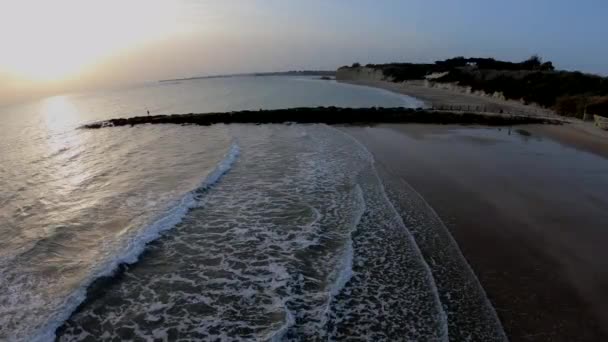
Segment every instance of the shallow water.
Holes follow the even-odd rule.
[[[367,324],[388,324],[388,330],[379,332],[380,336],[397,336],[401,331],[419,339],[440,338],[443,331],[443,317],[430,275],[407,231],[389,205],[374,171],[370,156],[347,137],[326,126],[232,126],[231,131],[241,147],[241,155],[230,171],[197,205],[178,226],[152,245],[140,262],[123,273],[120,280],[104,290],[104,295],[91,301],[69,320],[59,340],[79,339],[86,336],[127,337],[143,337],[212,339],[225,337],[262,340],[280,336],[289,339],[311,339],[341,336],[347,328],[350,334],[373,339],[374,335],[366,336]],[[359,291],[357,295],[335,297],[351,276],[353,264],[371,273],[360,279],[358,274],[349,284],[348,291]],[[386,311],[381,316],[374,306],[361,307],[361,302],[378,303],[380,298]],[[416,318],[408,319],[404,327],[404,311],[416,312]],[[387,253],[385,249],[392,244],[395,249]]]
[[[79,340],[149,338],[290,340],[339,339],[348,336],[374,340],[400,338],[444,341],[448,336],[447,317],[431,271],[407,225],[389,199],[368,151],[345,133],[322,125],[294,125],[185,127],[168,125],[115,128],[91,131],[74,129],[82,123],[117,116],[139,115],[146,106],[154,113],[194,112],[321,105],[354,106],[419,106],[414,99],[376,90],[311,79],[270,77],[220,79],[161,84],[110,92],[57,97],[2,110],[0,168],[0,233],[6,237],[0,243],[0,340],[54,340]]]

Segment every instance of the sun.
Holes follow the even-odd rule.
[[[42,0],[0,0],[2,11],[0,11],[0,40],[3,46],[0,55],[0,70],[31,81],[59,81],[76,77],[82,72],[92,67],[106,57],[118,55],[125,50],[135,48],[139,45],[171,34],[176,28],[176,17],[177,7],[174,1],[166,0],[147,1],[143,0],[105,0],[101,1],[65,0],[46,1]]]

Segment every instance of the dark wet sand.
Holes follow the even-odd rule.
[[[601,135],[595,138],[581,130],[578,134],[567,127],[523,126],[513,130],[492,128],[466,128],[462,126],[385,125],[372,128],[345,128],[374,154],[378,167],[386,170],[391,176],[404,179],[423,196],[445,222],[477,275],[495,308],[511,341],[608,341],[608,158],[608,146]]]

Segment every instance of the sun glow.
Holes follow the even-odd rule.
[[[78,0],[56,0],[52,1],[40,0],[0,0],[0,41],[2,45],[0,56],[0,70],[31,81],[60,81],[74,77],[108,57],[117,55],[124,51],[153,40],[165,37],[176,30],[177,6],[174,1],[166,0],[108,0],[100,1]]]

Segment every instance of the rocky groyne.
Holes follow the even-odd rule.
[[[233,123],[256,124],[303,123],[307,124],[320,123],[332,125],[366,125],[386,123],[415,123],[438,124],[475,124],[493,126],[505,126],[527,124],[563,124],[561,120],[519,115],[500,115],[463,112],[453,112],[403,108],[349,108],[327,107],[316,107],[314,108],[297,108],[273,110],[245,111],[214,113],[198,113],[161,115],[111,119],[87,124],[81,127],[87,129],[96,129],[105,127],[128,126],[147,124],[167,124],[198,125],[229,124]]]

